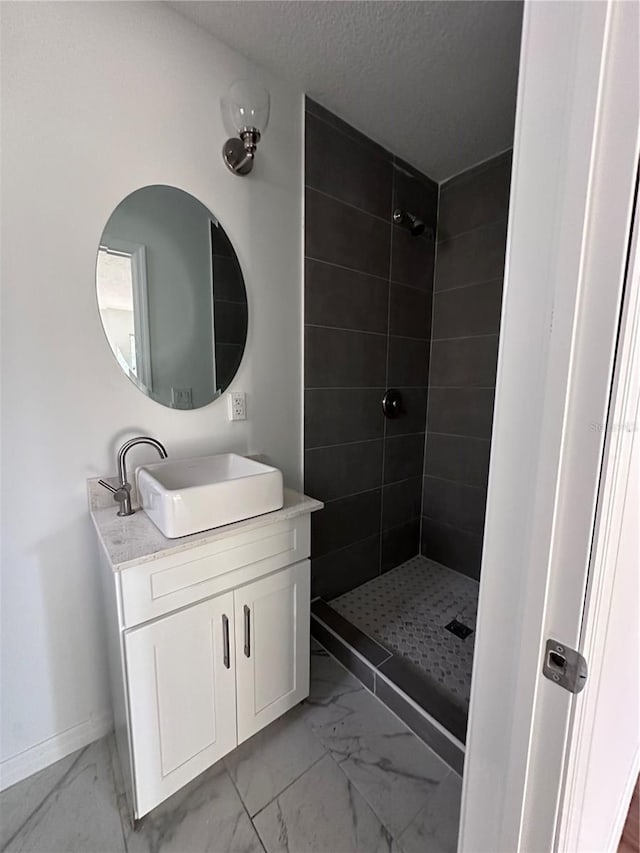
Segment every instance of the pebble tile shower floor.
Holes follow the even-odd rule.
[[[424,557],[418,556],[376,578],[331,601],[330,606],[372,638],[409,661],[456,704],[468,713],[479,586],[477,582]],[[475,631],[463,641],[444,628],[454,618]]]

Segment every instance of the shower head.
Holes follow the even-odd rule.
[[[415,215],[397,208],[393,214],[393,222],[398,225],[408,228],[413,236],[420,236],[425,230],[425,223]]]

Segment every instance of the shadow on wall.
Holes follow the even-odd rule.
[[[45,693],[39,683],[37,695],[23,695],[19,700],[23,715],[30,708],[38,708],[41,715],[43,702],[49,702],[49,730],[56,732],[70,731],[76,726],[87,726],[86,744],[104,734],[110,726],[110,706],[102,592],[99,573],[98,548],[92,523],[87,512],[39,542],[35,549],[33,567],[37,575],[36,588],[41,600],[39,609],[42,617],[43,646],[47,649],[46,668],[49,688]],[[100,674],[101,694],[100,711],[97,715],[86,693],[86,682],[95,679],[96,666]],[[29,667],[28,651],[21,661],[21,666]],[[91,625],[91,632],[86,629],[87,623]]]

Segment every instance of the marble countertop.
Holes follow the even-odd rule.
[[[233,535],[280,521],[294,518],[323,508],[323,503],[291,489],[284,488],[284,506],[278,510],[231,524],[175,539],[167,539],[142,510],[137,510],[133,516],[121,517],[117,516],[117,508],[112,501],[106,508],[94,499],[97,480],[89,480],[88,484],[90,513],[96,530],[114,571],[118,571],[222,539]]]

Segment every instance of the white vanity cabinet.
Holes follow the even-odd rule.
[[[100,540],[107,613],[112,690],[117,746],[135,819],[141,817],[244,741],[304,699],[309,691],[310,511],[323,505],[300,495],[300,514],[284,510],[181,540],[165,540],[142,513],[116,521],[113,509],[91,509]],[[122,552],[125,535],[138,538],[136,546]],[[152,551],[149,557],[140,538],[143,532]]]
[[[309,561],[305,560],[234,591],[236,667],[237,725],[238,744],[243,742],[308,695],[309,681],[310,572]]]
[[[125,654],[137,813],[144,814],[236,747],[236,679],[231,642],[227,654],[223,637],[224,626],[233,631],[233,593],[229,592],[125,633]]]

